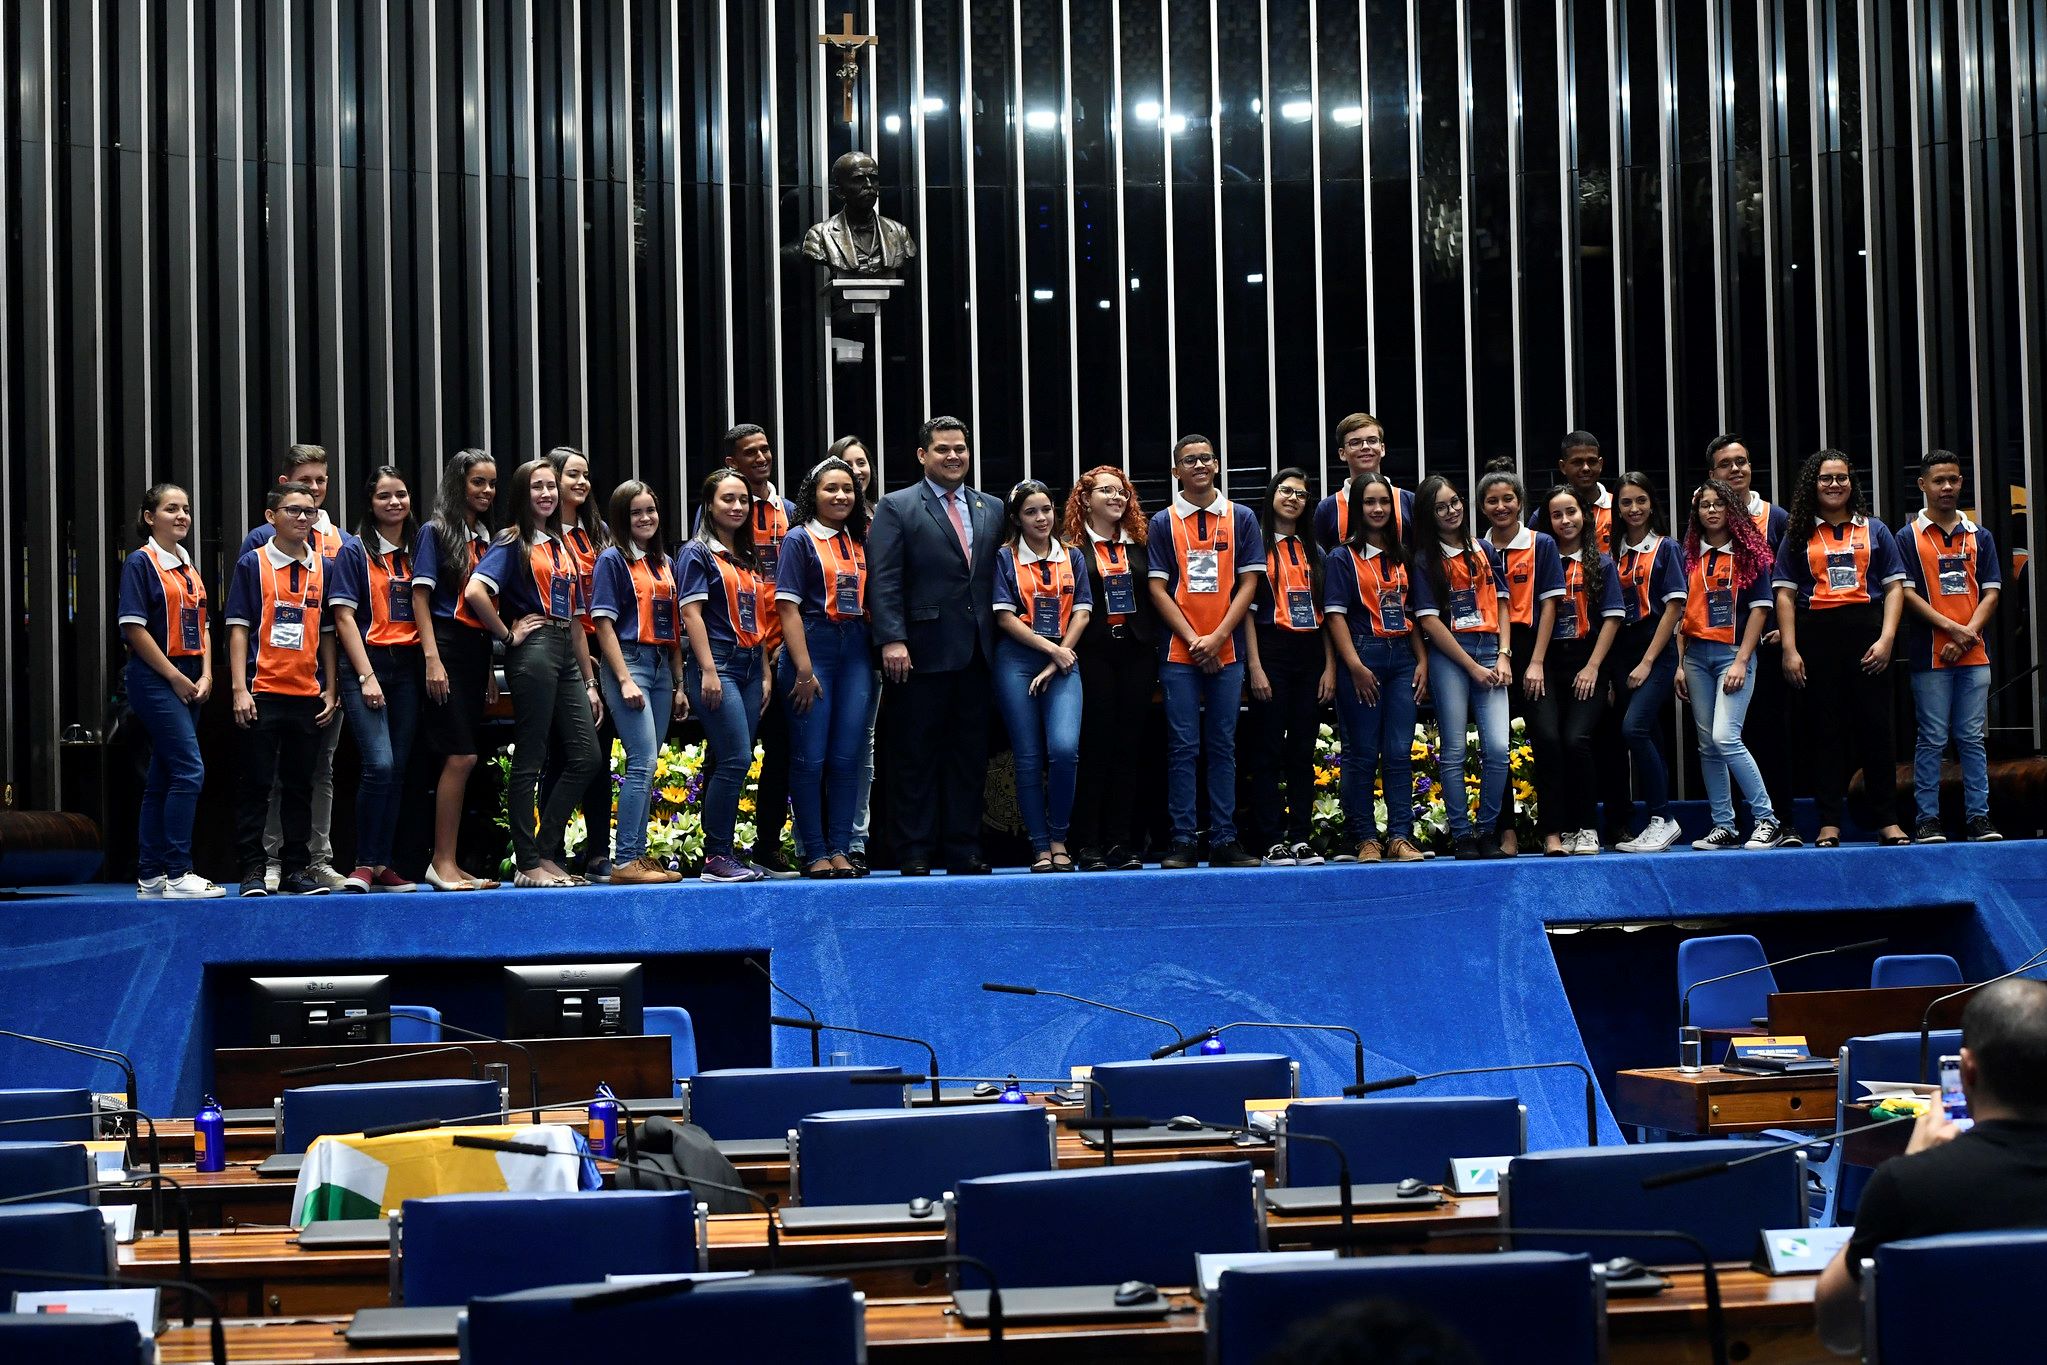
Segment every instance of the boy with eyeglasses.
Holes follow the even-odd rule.
[[[1386,447],[1384,429],[1376,416],[1359,411],[1345,416],[1334,430],[1337,453],[1350,473],[1339,489],[1322,499],[1314,513],[1313,526],[1318,544],[1329,548],[1347,542],[1349,531],[1349,494],[1351,480],[1372,472],[1381,472]],[[1404,536],[1413,514],[1414,491],[1397,489],[1392,526],[1396,538]]]

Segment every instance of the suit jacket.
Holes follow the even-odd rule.
[[[977,642],[983,659],[992,662],[994,652],[993,579],[1003,524],[1002,505],[996,498],[962,486],[972,512],[973,563],[968,565],[949,517],[925,478],[883,496],[877,508],[868,537],[868,599],[874,644],[907,643],[915,670],[927,673],[956,671],[971,665]]]

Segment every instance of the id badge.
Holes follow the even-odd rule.
[[[278,604],[274,607],[268,642],[271,648],[296,652],[304,649],[304,611],[301,607]]]
[[[1860,577],[1856,568],[1854,551],[1850,550],[1840,551],[1828,551],[1827,556],[1828,589],[1835,591],[1852,591],[1860,587]]]
[[[741,634],[751,635],[757,633],[757,603],[755,595],[750,591],[742,591],[737,598],[738,622],[736,629]]]
[[[1187,554],[1186,590],[1190,593],[1201,594],[1212,594],[1221,592],[1219,560],[1219,552],[1213,549],[1190,549]]]
[[[566,575],[557,574],[550,578],[550,594],[549,615],[557,619],[566,619],[573,615],[573,578]]]
[[[202,647],[201,632],[201,616],[199,608],[191,606],[182,607],[179,614],[179,623],[181,639],[181,649],[189,653],[198,651]]]
[[[1287,594],[1287,614],[1289,627],[1295,630],[1306,631],[1316,629],[1312,595],[1308,589],[1288,589]]]
[[[1060,617],[1062,602],[1060,597],[1053,595],[1037,595],[1032,597],[1032,618],[1031,625],[1033,632],[1046,638],[1057,639],[1062,633]]]
[[[1552,638],[1556,640],[1574,640],[1579,638],[1579,626],[1578,615],[1575,605],[1567,600],[1559,602],[1559,610],[1553,623]]]
[[[1484,620],[1479,611],[1476,592],[1471,589],[1454,589],[1449,594],[1451,621],[1453,630],[1464,631],[1479,629],[1484,625]]]
[[[1734,595],[1732,589],[1709,589],[1706,594],[1707,624],[1710,629],[1731,629],[1735,623],[1735,612]]]
[[[1940,555],[1937,560],[1938,574],[1938,592],[1944,596],[1957,596],[1966,595],[1968,590],[1967,556],[1957,555]]]
[[[1137,608],[1132,574],[1126,571],[1107,575],[1103,578],[1106,607],[1109,613],[1119,615],[1133,614]]]
[[[856,617],[862,613],[860,575],[850,572],[835,572],[834,577],[834,599],[836,612],[843,617]]]
[[[1407,628],[1402,595],[1397,589],[1381,589],[1379,596],[1379,613],[1381,628],[1385,633],[1399,633]]]
[[[411,580],[394,578],[389,581],[389,619],[393,622],[410,622],[414,620],[412,585]]]
[[[771,539],[763,543],[757,541],[755,551],[759,574],[763,579],[772,582],[776,576],[780,545]]]
[[[676,642],[676,614],[674,598],[667,596],[656,596],[650,601],[653,644],[671,644]]]

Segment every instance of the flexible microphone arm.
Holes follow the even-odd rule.
[[[1969,985],[1939,997],[1928,1003],[1922,1015],[1919,1054],[1919,1077],[1927,1077],[1930,1043],[1930,1020],[1934,1009],[1942,1003],[2021,974],[2034,968],[2047,959],[2047,948],[2043,948],[2017,967],[1989,980]]]
[[[1042,995],[1062,999],[1158,1024],[1170,1030],[1176,1038],[1184,1036],[1185,1031],[1168,1020],[1105,1002],[1064,992],[1030,986],[983,982],[982,989],[987,992],[1031,996]]]
[[[346,1061],[333,1061],[288,1068],[276,1073],[281,1078],[292,1078],[382,1064],[390,1061],[428,1056],[452,1052],[461,1052],[469,1056],[471,1079],[481,1078],[480,1065],[475,1050],[463,1045],[439,1045],[402,1053],[385,1053],[375,1056]]]
[[[1365,1082],[1364,1047],[1362,1036],[1356,1029],[1342,1025],[1244,1020],[1213,1026],[1197,1034],[1179,1038],[1173,1043],[1154,1050],[1150,1055],[1151,1060],[1158,1060],[1200,1045],[1227,1030],[1242,1027],[1299,1030],[1331,1031],[1349,1034],[1353,1043],[1355,1084],[1362,1086]]]
[[[1695,982],[1685,990],[1681,998],[1681,1026],[1689,1027],[1691,1023],[1690,1004],[1691,993],[1698,988],[1756,972],[1793,964],[1811,959],[1882,946],[1888,943],[1888,936],[1817,950],[1772,961],[1768,961]]]
[[[162,1178],[158,1135],[153,1118],[136,1109],[126,1108],[111,1110],[97,1110],[63,1114],[45,1115],[0,1119],[0,1127],[91,1118],[104,1114],[130,1116],[141,1120],[146,1125],[151,1178]],[[160,1191],[152,1193],[151,1209],[152,1215],[150,1231],[154,1234],[162,1233],[162,1215]]]
[[[117,1275],[94,1275],[37,1268],[9,1268],[0,1268],[0,1278],[46,1280],[63,1283],[157,1289],[167,1286],[179,1289],[188,1296],[196,1296],[204,1303],[210,1318],[210,1354],[213,1365],[229,1365],[224,1327],[217,1300],[209,1291],[187,1278],[179,1280],[151,1279]]]
[[[930,1062],[929,1073],[937,1073],[940,1069],[935,1048],[926,1040],[907,1036],[850,1026],[820,1023],[814,1020],[799,1019],[789,1016],[773,1015],[768,1022],[773,1026],[809,1030],[814,1041],[820,1031],[832,1031],[918,1045],[926,1050]],[[941,1102],[939,1083],[934,1074],[931,1080],[931,1098],[933,1105]]]
[[[1846,1125],[1839,1126],[1829,1133],[1776,1143],[1743,1155],[1650,1175],[1640,1182],[1643,1190],[1655,1190],[1713,1175],[1788,1151],[1842,1139],[1850,1134],[1871,1131],[1901,1123],[1917,1121],[1917,1115],[1909,1114],[1852,1128]]]
[[[764,965],[751,956],[746,956],[742,960],[762,976],[772,990],[791,1002],[805,1014],[812,1023],[817,1023],[817,1015],[813,1009],[777,983]],[[821,1063],[819,1035],[814,1031],[811,1036],[811,1064],[814,1068]]]
[[[1112,1107],[1107,1087],[1091,1077],[1057,1078],[979,1075],[921,1076],[910,1074],[865,1073],[852,1077],[853,1084],[892,1084],[904,1086],[926,1082],[981,1083],[988,1082],[1005,1084],[1013,1081],[1020,1085],[1079,1086],[1092,1090],[1099,1097],[1101,1117],[1111,1117]],[[1103,1166],[1115,1166],[1114,1126],[1103,1128]]]
[[[389,1010],[352,1016],[335,1020],[336,1025],[362,1023],[401,1018],[413,1019],[423,1023],[435,1024],[445,1032],[453,1032],[462,1036],[511,1048],[525,1056],[529,1075],[529,1095],[532,1123],[542,1123],[539,1073],[530,1048],[519,1042],[487,1034],[443,1021],[435,1021],[407,1010]]]
[[[0,1205],[7,1205],[40,1202],[61,1195],[98,1192],[110,1183],[122,1185],[149,1184],[155,1197],[160,1200],[161,1188],[170,1187],[176,1196],[178,1264],[181,1281],[190,1282],[193,1278],[191,1251],[191,1216],[189,1199],[180,1182],[156,1172],[145,1176],[131,1176],[120,1182],[101,1182],[63,1187],[0,1198]],[[192,1300],[188,1293],[184,1301],[183,1326],[193,1326]],[[161,1235],[160,1223],[151,1233]]]
[[[54,1039],[12,1030],[0,1029],[0,1036],[43,1046],[113,1064],[121,1070],[124,1076],[127,1102],[130,1106],[139,1106],[139,1096],[135,1070],[127,1055],[116,1050]]]
[[[1586,1065],[1573,1061],[1556,1061],[1453,1069],[1417,1074],[1405,1074],[1345,1088],[1342,1093],[1346,1097],[1355,1097],[1413,1085],[1421,1081],[1453,1076],[1499,1073],[1518,1071],[1566,1068],[1577,1070],[1584,1077],[1587,1137],[1587,1146],[1598,1146],[1597,1089],[1593,1075]]]

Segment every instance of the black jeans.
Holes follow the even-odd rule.
[[[598,761],[589,701],[567,631],[581,627],[550,622],[507,651],[505,669],[513,703],[515,735],[507,804],[515,864],[519,871],[532,871],[542,860],[559,862],[563,854],[565,828]],[[560,737],[564,764],[553,792],[541,803],[538,790],[551,734]]]
[[[1743,739],[1761,773],[1776,816],[1787,825],[1791,824],[1793,794],[1790,767],[1791,747],[1787,726],[1792,710],[1791,692],[1782,676],[1781,644],[1759,644],[1751,661],[1752,694],[1743,727]],[[1766,630],[1776,629],[1774,613],[1766,620]],[[1737,787],[1735,794],[1738,803],[1745,805]]]
[[[1597,779],[1591,740],[1606,709],[1606,680],[1602,675],[1590,699],[1578,700],[1572,682],[1591,656],[1593,641],[1553,641],[1545,660],[1545,695],[1528,705],[1528,731],[1534,756],[1538,830],[1543,835],[1596,828]]]
[[[760,720],[758,740],[762,749],[762,769],[757,783],[755,820],[756,832],[755,849],[760,851],[779,850],[789,814],[789,765],[791,746],[789,711],[785,698],[778,695]],[[763,686],[772,690],[773,683],[771,674],[764,678]]]
[[[1526,722],[1532,745],[1535,722],[1532,703],[1527,700],[1523,683],[1532,656],[1536,632],[1534,626],[1512,623],[1510,629],[1512,682],[1509,687],[1509,719],[1520,718]],[[1496,832],[1504,833],[1516,828],[1517,805],[1514,792],[1514,782],[1511,773],[1501,797],[1500,813],[1494,828]],[[1545,676],[1553,681],[1555,673],[1550,660],[1545,660]],[[1554,642],[1549,653],[1554,657],[1556,650]],[[1539,616],[1541,603],[1537,601],[1536,610]]]
[[[885,715],[890,739],[886,770],[897,857],[902,862],[941,857],[948,867],[978,860],[988,753],[988,716],[993,687],[988,663],[978,652],[967,667],[939,674],[913,670],[903,684],[887,683]]]
[[[1314,792],[1314,751],[1321,709],[1315,693],[1326,662],[1322,632],[1302,632],[1258,625],[1259,660],[1271,688],[1271,700],[1259,701],[1252,695],[1248,677],[1244,690],[1248,711],[1245,740],[1238,750],[1249,790],[1249,840],[1254,849],[1282,841],[1289,843],[1306,843],[1311,835]]]
[[[281,836],[278,864],[286,876],[308,868],[313,774],[322,735],[315,721],[322,703],[320,698],[256,694],[257,720],[239,733],[240,786],[236,819],[238,860],[244,877],[262,877],[267,862],[263,841],[273,783],[278,787]]]
[[[1131,844],[1134,811],[1139,806],[1145,734],[1150,706],[1157,684],[1157,649],[1132,635],[1112,639],[1105,623],[1089,627],[1078,653],[1083,692],[1082,730],[1078,777],[1071,830],[1074,847],[1101,851]]]
[[[1872,814],[1879,827],[1896,819],[1896,771],[1893,729],[1893,679],[1891,670],[1872,676],[1864,672],[1859,661],[1881,630],[1881,606],[1865,604],[1818,611],[1800,609],[1796,624],[1798,650],[1806,669],[1806,686],[1797,695],[1798,723],[1821,825],[1840,826],[1849,782],[1855,770],[1861,769]]]

